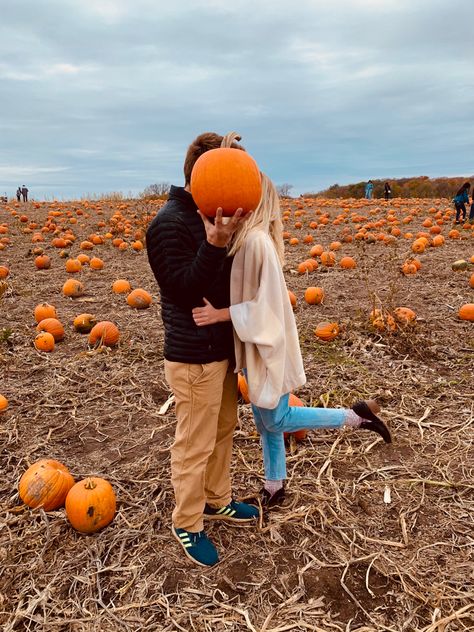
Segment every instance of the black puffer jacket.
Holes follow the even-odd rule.
[[[162,316],[165,330],[164,357],[171,361],[201,364],[227,359],[234,360],[233,332],[231,321],[197,328],[192,317],[192,308],[203,305],[203,297],[209,300],[215,308],[229,307],[230,301],[230,280],[231,258],[227,257],[226,249],[213,246],[207,242],[203,223],[191,194],[180,187],[172,186],[168,200],[149,225],[146,237],[148,259],[161,291]]]

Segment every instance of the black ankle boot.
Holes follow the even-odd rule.
[[[356,402],[352,407],[352,410],[360,417],[366,420],[361,423],[359,427],[376,433],[380,435],[386,443],[391,443],[392,440],[390,432],[384,423],[370,408],[366,401],[361,400]]]

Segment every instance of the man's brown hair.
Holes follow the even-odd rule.
[[[223,136],[213,132],[205,132],[197,137],[188,148],[184,164],[185,185],[189,185],[191,180],[191,172],[198,158],[204,153],[212,149],[220,148]],[[231,147],[245,151],[244,147],[234,142]]]

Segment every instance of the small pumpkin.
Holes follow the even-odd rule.
[[[75,330],[82,334],[89,333],[92,329],[97,323],[97,321],[93,315],[88,313],[84,313],[75,317],[73,324]]]
[[[246,379],[244,375],[240,373],[238,373],[238,389],[245,403],[250,403],[249,395],[248,386]]]
[[[393,314],[395,318],[399,323],[407,325],[408,324],[413,324],[416,320],[416,313],[412,309],[405,307],[398,307],[394,309]]]
[[[100,321],[90,330],[88,341],[90,345],[95,345],[97,344],[112,347],[118,342],[120,335],[118,327],[112,321]]]
[[[64,295],[68,297],[75,298],[81,296],[84,292],[84,288],[83,284],[79,281],[74,279],[68,279],[64,284],[62,290]]]
[[[152,302],[152,298],[150,294],[145,290],[141,288],[135,288],[127,297],[127,304],[136,309],[145,309],[149,307]]]
[[[51,265],[51,261],[49,257],[49,256],[43,254],[36,257],[34,262],[37,269],[42,270],[50,269]]]
[[[344,269],[353,269],[357,267],[356,261],[351,257],[347,256],[341,259],[339,263],[340,267]]]
[[[0,394],[0,412],[1,412],[7,409],[9,404],[8,399],[4,396]]]
[[[103,260],[97,257],[93,257],[92,259],[91,257],[89,264],[91,269],[98,270],[102,270],[104,266],[104,264]]]
[[[220,148],[212,149],[202,154],[195,163],[192,171],[190,186],[192,195],[200,211],[208,216],[215,216],[218,207],[222,207],[224,216],[233,215],[238,208],[242,208],[245,213],[255,209],[258,205],[262,194],[262,185],[260,173],[258,166],[254,159],[246,152],[231,146],[234,141],[241,139],[237,134],[232,133],[224,137]]]
[[[317,325],[314,331],[317,338],[324,341],[332,341],[338,336],[340,332],[340,328],[337,322],[322,322]]]
[[[38,323],[47,318],[56,318],[56,308],[48,303],[41,303],[36,306],[34,310],[34,314],[35,320]]]
[[[456,261],[452,263],[451,267],[453,271],[465,271],[468,267],[468,262],[462,259]]]
[[[469,282],[469,286],[474,289],[474,273],[473,273],[470,278]]]
[[[53,335],[55,342],[58,342],[64,339],[65,332],[63,326],[59,320],[55,318],[46,318],[37,323],[36,331],[41,332],[45,331]]]
[[[76,273],[80,272],[82,268],[82,264],[79,259],[68,259],[65,264],[66,272],[71,273]]]
[[[9,273],[10,272],[8,267],[3,265],[1,266],[0,267],[0,279],[4,279],[8,277]]]
[[[321,304],[323,302],[325,294],[323,288],[319,287],[308,287],[305,291],[304,298],[306,302],[311,305],[317,304]]]
[[[474,321],[474,303],[468,303],[461,306],[458,313],[458,317],[463,320],[472,321]]]
[[[88,264],[90,261],[90,257],[84,253],[80,253],[77,257],[77,260],[83,265]]]
[[[335,265],[336,259],[334,252],[330,251],[326,251],[321,254],[320,258],[322,264],[328,267],[331,267]]]
[[[75,482],[67,467],[55,460],[51,459],[41,459],[28,468],[21,478],[19,484],[19,494],[22,501],[31,508],[41,507],[46,511],[54,510],[62,506],[70,489],[74,486]]]
[[[68,492],[65,505],[66,510],[66,514],[72,526],[78,531],[84,533],[93,533],[108,525],[114,519],[116,508],[116,498],[115,493],[111,485],[107,480],[97,477],[90,477],[76,483]]]
[[[296,307],[297,303],[297,298],[295,294],[290,290],[288,290],[288,294],[290,302],[291,305],[293,309]]]
[[[125,293],[129,293],[131,290],[131,286],[128,280],[122,279],[118,279],[113,283],[112,288],[113,292],[119,294]]]
[[[307,436],[307,429],[301,429],[291,432],[284,432],[284,438],[288,440],[293,436],[296,442],[303,441]],[[289,407],[303,407],[305,406],[301,399],[292,393],[290,393],[289,398]]]
[[[54,336],[50,332],[43,331],[36,336],[34,342],[35,347],[38,351],[51,352],[54,350],[55,344]]]

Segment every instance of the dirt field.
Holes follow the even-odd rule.
[[[207,528],[221,555],[219,566],[205,571],[185,559],[169,530],[173,499],[169,476],[169,452],[174,430],[173,406],[163,415],[158,411],[170,395],[164,379],[159,294],[144,251],[118,250],[109,238],[86,254],[102,257],[105,269],[96,272],[85,265],[78,275],[67,274],[59,249],[50,240],[69,227],[78,239],[65,249],[72,257],[80,253],[80,243],[92,234],[120,236],[130,243],[156,212],[158,204],[138,202],[76,202],[0,206],[0,224],[9,228],[0,237],[10,242],[0,252],[0,264],[11,268],[0,299],[0,393],[9,399],[9,408],[0,415],[0,625],[6,631],[109,632],[122,630],[207,632],[312,630],[320,632],[460,632],[474,629],[474,323],[457,319],[460,305],[474,302],[474,291],[468,284],[474,265],[455,273],[451,262],[474,256],[474,231],[459,226],[460,238],[448,238],[453,220],[448,200],[339,201],[292,200],[284,227],[300,243],[287,247],[286,284],[298,297],[296,313],[308,384],[296,394],[309,406],[349,407],[357,398],[378,397],[395,441],[387,446],[375,434],[357,431],[311,433],[303,443],[288,445],[287,506],[269,512],[255,527],[237,528],[214,522]],[[118,510],[113,523],[100,532],[86,537],[71,528],[62,509],[46,512],[23,507],[16,491],[20,476],[31,463],[46,456],[65,463],[77,480],[93,474],[109,479],[117,493]],[[236,498],[250,497],[262,486],[262,460],[249,406],[242,403],[234,450],[233,477]],[[87,337],[73,331],[72,319],[83,311],[118,324],[122,337],[116,349],[88,350]],[[67,332],[51,354],[35,351],[33,307],[45,301],[53,304]],[[335,239],[343,242],[335,257],[353,256],[358,267],[344,271],[338,264],[298,275],[297,267],[315,243],[328,247]],[[405,276],[400,271],[418,231],[432,232],[422,224],[429,217],[447,241],[416,256],[423,265],[416,274]],[[387,312],[400,305],[417,312],[416,324],[390,333],[374,329],[368,316],[374,307]],[[155,300],[148,310],[136,311],[110,289],[117,277],[150,291]],[[317,322],[338,321],[342,332],[334,342],[322,343],[313,334]],[[62,296],[63,281],[72,276],[84,282],[85,295],[75,300]],[[303,296],[307,286],[323,286],[326,297],[322,305],[306,305]],[[41,246],[52,259],[51,270],[36,270],[32,250]],[[32,236],[43,228],[48,215],[57,228],[41,233],[46,240],[32,245]],[[302,243],[308,233],[315,241]]]

